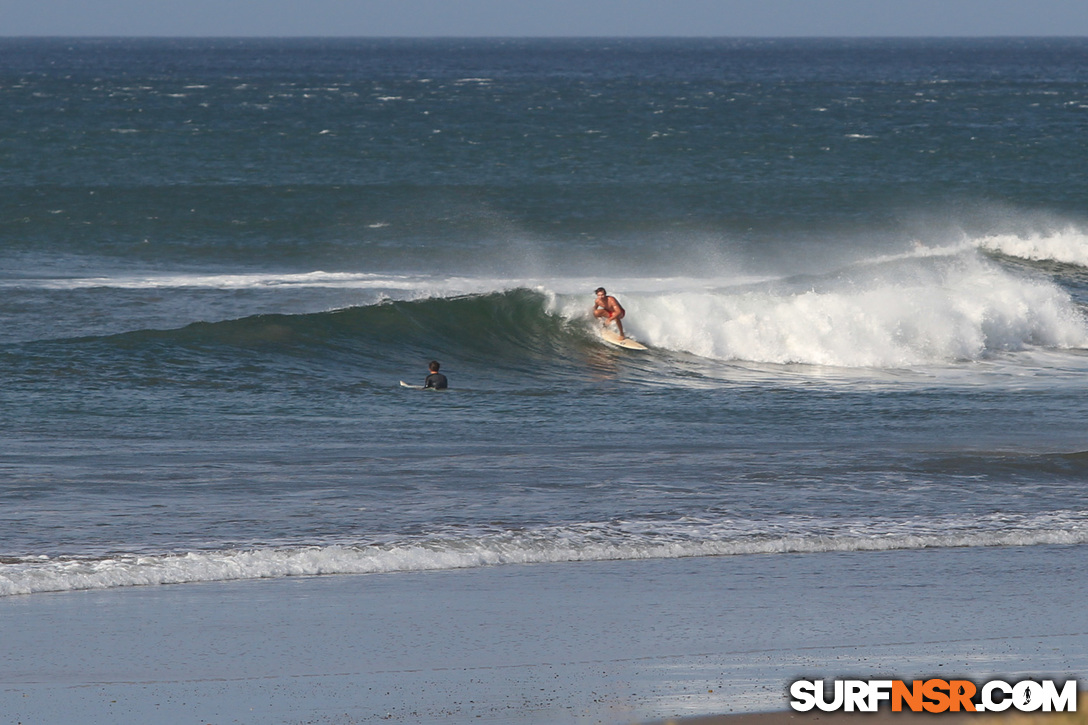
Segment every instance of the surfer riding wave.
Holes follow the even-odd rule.
[[[615,322],[617,327],[620,339],[626,339],[621,320],[625,317],[625,310],[614,296],[608,295],[605,288],[600,287],[595,290],[596,296],[593,309],[593,315],[597,318],[606,318],[604,324],[606,325],[611,322]]]

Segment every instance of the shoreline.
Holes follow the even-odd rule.
[[[725,717],[731,725],[777,725],[815,717],[786,711],[785,684],[799,677],[962,676],[975,680],[1037,676],[1072,677],[1088,671],[1088,619],[1079,578],[1086,547],[1029,547],[726,557],[534,565],[404,574],[312,577],[12,596],[0,599],[0,638],[7,652],[0,664],[0,710],[22,724],[81,721],[84,725],[170,721],[217,723],[510,723],[518,725],[677,723],[709,725]]]

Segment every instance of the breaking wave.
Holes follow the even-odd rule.
[[[1088,511],[1068,511],[1029,515],[995,515],[969,519],[940,519],[919,523],[876,519],[851,521],[804,519],[785,524],[739,521],[701,521],[690,517],[677,521],[604,522],[479,533],[467,536],[452,534],[377,544],[346,544],[208,551],[152,555],[120,555],[96,558],[10,558],[0,563],[0,596],[44,592],[301,576],[390,573],[472,568],[497,565],[772,554],[901,550],[931,548],[1054,545],[1082,545],[1088,543]]]

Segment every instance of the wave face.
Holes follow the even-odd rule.
[[[659,351],[690,354],[707,360],[885,369],[985,360],[1000,354],[1036,349],[1075,349],[1088,345],[1088,324],[1080,304],[1060,280],[1002,265],[968,248],[932,249],[920,246],[902,255],[870,259],[816,275],[793,275],[754,282],[686,277],[622,279],[627,332]],[[36,280],[34,284],[79,289],[192,290],[195,286],[215,290],[343,289],[374,298],[374,303],[322,312],[294,314],[263,314],[218,322],[193,323],[177,329],[132,331],[90,340],[54,341],[53,347],[110,350],[122,356],[135,347],[173,347],[184,355],[203,354],[226,360],[267,353],[270,365],[279,359],[319,368],[354,358],[365,366],[438,353],[499,371],[526,370],[533,374],[561,375],[566,365],[578,365],[598,344],[588,312],[588,279],[461,280],[457,279],[407,280],[371,275],[309,273],[283,276],[231,276],[117,279]],[[985,238],[976,246],[992,250],[993,241]],[[494,291],[458,293],[490,286]],[[1010,241],[1003,248],[1005,255],[1015,247]],[[657,372],[667,379],[667,365]],[[384,364],[375,372],[388,374]]]

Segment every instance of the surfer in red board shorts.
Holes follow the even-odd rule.
[[[607,294],[605,288],[600,287],[595,290],[596,296],[593,311],[593,315],[598,318],[605,318],[606,325],[610,322],[615,322],[619,333],[620,339],[625,339],[625,336],[621,320],[625,317],[625,311],[616,298]]]

